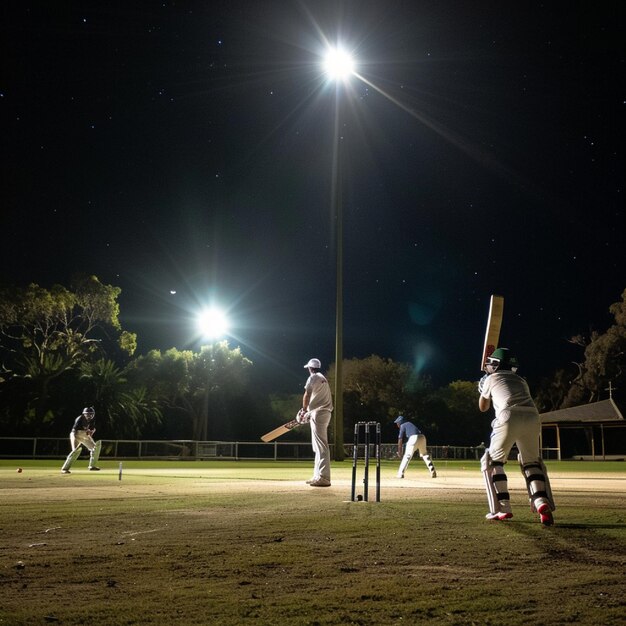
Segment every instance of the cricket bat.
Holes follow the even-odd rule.
[[[497,295],[492,295],[491,297],[488,317],[482,357],[481,364],[481,370],[484,370],[485,364],[487,359],[493,352],[496,348],[499,340],[500,332],[503,317],[504,297]]]
[[[284,434],[299,426],[300,426],[300,422],[297,421],[297,419],[293,419],[262,436],[261,439],[264,442],[270,442],[274,440]]]

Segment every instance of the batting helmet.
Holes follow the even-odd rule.
[[[95,415],[95,411],[93,407],[85,407],[83,410],[83,414],[88,415]]]
[[[487,364],[495,366],[499,369],[511,369],[519,367],[516,356],[507,348],[497,348],[487,359]]]

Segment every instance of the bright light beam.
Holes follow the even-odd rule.
[[[336,81],[340,80],[345,81],[355,73],[354,61],[351,55],[341,48],[329,48],[324,59],[323,66],[324,71],[331,79]]]
[[[226,334],[229,328],[229,324],[225,314],[221,310],[214,308],[213,308],[202,311],[198,316],[197,321],[198,327],[203,336],[208,339],[216,339]]]
[[[403,103],[355,71],[352,72],[354,76],[410,115],[453,145],[465,154],[482,165],[491,169],[509,180],[513,180],[533,195],[538,196],[532,189],[532,185],[529,180],[497,161],[493,155],[483,148],[469,142],[459,134],[445,127],[430,117]]]

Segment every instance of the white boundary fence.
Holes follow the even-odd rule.
[[[313,455],[310,443],[300,442],[238,442],[175,440],[102,440],[102,447],[100,458],[104,460],[136,459],[171,460],[189,461],[219,459],[230,460],[248,459],[253,460],[288,460],[311,459]],[[69,438],[54,438],[0,437],[0,458],[64,458],[70,451]]]
[[[134,459],[173,460],[193,461],[202,460],[282,460],[291,461],[313,459],[313,453],[310,442],[238,442],[179,440],[102,440],[101,459],[106,460]],[[63,459],[70,451],[68,438],[32,437],[0,437],[0,458],[36,458],[41,459],[52,458]],[[477,447],[446,446],[429,446],[429,453],[434,460],[479,460],[485,448]],[[381,445],[381,457],[390,460],[396,459],[397,443]],[[348,444],[343,447],[347,459],[352,457],[352,444]]]

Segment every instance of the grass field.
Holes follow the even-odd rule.
[[[316,490],[304,484],[311,472],[312,462],[125,462],[121,481],[117,463],[103,461],[101,473],[89,473],[82,458],[67,477],[60,474],[61,461],[0,461],[0,625],[77,624],[291,624],[295,625],[368,624],[581,624],[626,624],[626,464],[617,462],[556,462],[548,464],[557,505],[555,526],[546,529],[529,510],[521,473],[514,463],[508,468],[515,518],[506,522],[485,521],[486,503],[478,462],[436,462],[438,477],[431,480],[423,463],[414,460],[404,480],[395,479],[397,463],[383,462],[381,502],[349,502],[351,462],[333,464],[333,487]],[[375,491],[371,472],[370,500]]]

